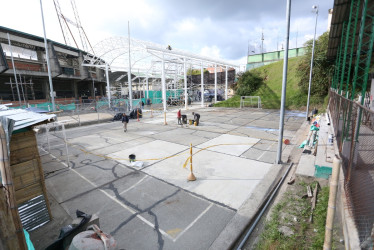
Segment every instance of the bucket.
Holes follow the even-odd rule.
[[[135,154],[130,154],[129,157],[129,161],[131,162],[135,162],[136,157]]]
[[[197,126],[197,122],[195,120],[194,125],[195,126]]]
[[[193,124],[193,120],[190,119],[189,121],[189,125],[192,125]]]

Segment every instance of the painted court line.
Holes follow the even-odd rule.
[[[138,212],[136,211],[122,203],[121,201],[116,198],[112,196],[104,190],[100,189],[97,189],[109,198],[118,204],[122,207],[130,212],[130,213],[135,214]],[[137,214],[136,217],[151,227],[155,229],[156,229],[155,225],[153,224],[143,217],[141,215]],[[84,180],[90,184],[94,187],[97,188],[97,186],[92,182],[78,172],[74,169],[70,169]],[[159,229],[162,235],[166,236],[168,238],[173,241],[174,240],[171,236],[161,229]]]
[[[198,217],[197,217],[175,238],[174,238],[168,234],[163,230],[159,228],[160,233],[165,236],[174,242],[175,242],[186,232],[205,214],[207,213],[210,208],[215,204],[211,203],[210,204]],[[111,195],[104,190],[103,190],[99,188],[98,190],[125,209],[129,211],[130,213],[135,214],[138,212],[129,207],[124,204],[114,196]],[[97,188],[97,185],[91,181],[74,169],[70,169],[80,177],[91,185],[95,188]],[[136,183],[127,189],[121,192],[120,194],[122,194],[132,189],[149,177],[149,176],[146,175],[140,180]],[[155,225],[140,215],[136,215],[139,219],[151,227],[155,229]],[[67,164],[61,161],[56,157],[52,154],[50,154],[52,157],[56,159],[65,166],[68,167]],[[196,196],[198,198],[202,200],[201,198]]]
[[[179,234],[178,235],[174,240],[173,238],[173,242],[175,242],[187,231],[208,211],[213,205],[213,203],[211,203],[197,218],[193,221]]]
[[[113,196],[112,196],[104,190],[101,189],[97,189],[109,198],[118,204],[122,207],[130,212],[130,213],[135,214],[138,212],[136,211],[122,203],[122,202]],[[71,168],[70,170],[77,174],[80,177],[91,185],[95,188],[97,188],[97,185],[82,175],[74,169]],[[139,214],[135,216],[151,227],[155,229],[156,229],[155,225],[150,222],[146,219],[140,215]],[[158,230],[162,233],[160,234],[162,234],[171,240],[174,241],[174,238],[161,229]],[[68,167],[67,164],[61,161],[56,157],[52,154],[50,154],[51,156],[59,161],[65,166]],[[148,176],[144,176],[142,180],[138,181],[138,183],[134,184],[132,188],[146,178]]]
[[[129,191],[135,187],[139,184],[144,180],[150,176],[145,175],[143,178],[133,185],[127,189],[123,191],[120,193],[118,194],[122,195],[124,193]]]
[[[274,142],[266,149],[267,150],[263,152],[256,160],[260,160],[258,159],[262,158],[263,155],[276,143]]]

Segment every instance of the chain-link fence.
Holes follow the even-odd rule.
[[[342,166],[344,174],[344,188],[346,193],[348,204],[348,208],[355,221],[358,231],[361,247],[365,249],[368,248],[372,249],[374,236],[374,111],[367,108],[330,90],[330,99],[329,108],[339,151],[342,158]]]

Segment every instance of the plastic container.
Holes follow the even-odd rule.
[[[129,161],[131,162],[135,162],[136,158],[136,155],[134,154],[130,154],[129,157]]]

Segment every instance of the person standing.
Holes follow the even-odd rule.
[[[127,132],[127,125],[129,121],[129,117],[124,113],[123,112],[122,121],[124,129],[124,132]]]
[[[177,113],[178,125],[184,125],[182,124],[181,115],[181,110],[179,109]]]

